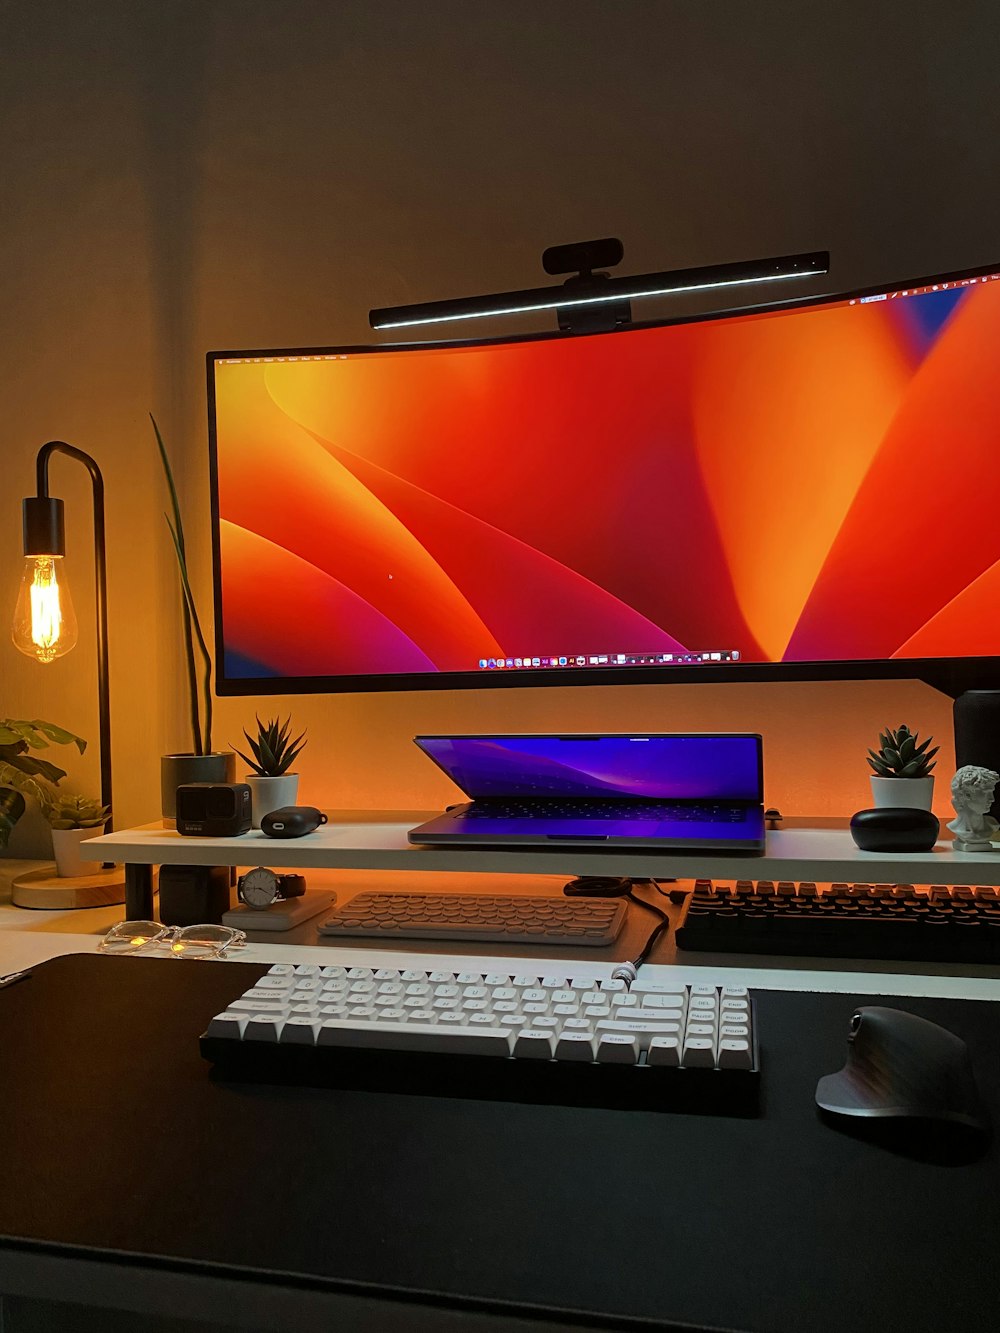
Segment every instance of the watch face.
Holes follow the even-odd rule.
[[[272,871],[262,866],[249,871],[241,877],[239,889],[240,896],[247,905],[256,908],[262,908],[271,904],[278,895],[278,876]]]

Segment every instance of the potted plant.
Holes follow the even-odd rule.
[[[252,757],[237,749],[237,753],[253,771],[244,778],[252,790],[252,827],[259,828],[264,815],[276,809],[296,803],[298,787],[298,774],[287,771],[305,745],[305,732],[290,740],[290,715],[282,724],[278,718],[270,719],[265,725],[257,715],[257,736],[255,740],[244,728],[244,735],[248,741]]]
[[[14,827],[26,809],[25,796],[34,797],[43,808],[51,796],[44,783],[56,785],[66,776],[65,771],[47,760],[37,757],[37,752],[55,744],[61,745],[74,744],[81,755],[86,750],[86,741],[62,728],[41,720],[28,721],[0,718],[0,849],[6,848]]]
[[[52,832],[53,849],[58,875],[62,877],[74,877],[97,873],[95,863],[82,861],[79,849],[82,841],[95,837],[102,831],[109,816],[109,809],[93,799],[77,795],[54,793],[45,803],[43,810]]]
[[[150,415],[162,465],[169,490],[173,517],[164,514],[176,556],[182,599],[182,617],[192,740],[192,751],[161,756],[161,812],[165,826],[174,826],[176,811],[176,790],[179,785],[194,782],[232,782],[235,777],[235,755],[230,751],[212,751],[212,712],[211,657],[201,625],[188,574],[184,529],[170,462],[156,420]]]
[[[868,763],[874,771],[870,778],[874,805],[879,808],[890,807],[931,810],[934,780],[932,772],[935,766],[933,758],[940,747],[930,748],[932,737],[920,742],[918,736],[904,724],[896,730],[888,729],[879,736],[880,751],[868,750]]]

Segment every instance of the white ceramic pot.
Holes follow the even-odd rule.
[[[251,787],[252,797],[252,828],[260,828],[262,818],[271,811],[287,806],[295,805],[298,791],[298,774],[292,773],[278,777],[270,776],[247,775],[245,781]]]
[[[81,843],[103,833],[103,826],[72,829],[52,829],[51,833],[53,849],[58,875],[62,877],[77,877],[99,873],[100,864],[93,861],[85,861],[81,858],[79,849]]]
[[[870,779],[873,801],[875,808],[900,808],[932,810],[934,775],[918,778],[887,778],[871,775]]]

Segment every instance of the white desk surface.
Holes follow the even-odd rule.
[[[740,878],[895,883],[1000,885],[1000,846],[984,853],[955,852],[950,841],[939,842],[931,852],[883,854],[859,851],[846,829],[787,829],[768,833],[764,856],[552,848],[493,849],[416,847],[407,843],[407,834],[420,818],[366,817],[365,812],[355,812],[353,821],[338,817],[302,839],[275,840],[256,830],[235,838],[186,837],[156,824],[120,831],[84,842],[80,849],[84,859],[147,864],[239,865],[279,865],[287,869],[324,868],[520,874],[593,874],[686,879],[696,875],[728,882]]]
[[[657,963],[645,965],[654,979],[691,983],[709,982],[776,990],[796,990],[895,997],[922,996],[1000,1001],[1000,975],[986,966],[951,967],[918,963],[853,962],[847,967],[839,960],[698,955],[677,963],[671,936],[665,948],[656,950]],[[497,945],[482,945],[482,952],[431,951],[426,942],[409,941],[392,951],[378,942],[357,940],[348,945],[315,937],[315,921],[286,934],[256,938],[232,957],[232,961],[313,963],[458,970],[536,972],[540,975],[608,976],[616,960],[635,955],[633,945],[645,939],[652,917],[632,907],[626,930],[613,947],[591,951],[545,951],[545,946],[486,953]],[[69,911],[33,911],[12,907],[9,894],[10,878],[41,863],[0,859],[0,975],[37,965],[47,959],[66,954],[95,952],[106,931],[124,916],[121,906]],[[326,871],[309,877],[310,887],[325,887],[345,902],[356,892],[375,887],[420,891],[437,886],[467,892],[557,893],[567,874],[510,878],[479,873],[454,876],[443,887],[437,874]],[[204,965],[164,956],[164,965],[186,967]],[[273,855],[269,864],[282,865]]]

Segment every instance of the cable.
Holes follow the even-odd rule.
[[[671,925],[670,917],[657,905],[636,896],[633,891],[637,882],[644,882],[651,885],[662,896],[674,901],[672,894],[662,888],[654,878],[640,881],[627,877],[599,876],[583,876],[564,884],[563,893],[570,896],[624,897],[635,904],[645,908],[657,916],[658,922],[636,958],[616,965],[612,972],[612,980],[622,980],[628,989],[660,937]]]
[[[636,978],[638,971],[645,962],[659,938],[669,927],[671,923],[669,915],[656,905],[636,896],[631,888],[625,896],[632,902],[654,913],[659,919],[636,958],[617,965],[612,972],[612,980],[624,980],[627,990]],[[668,896],[654,880],[647,880],[664,896]]]

